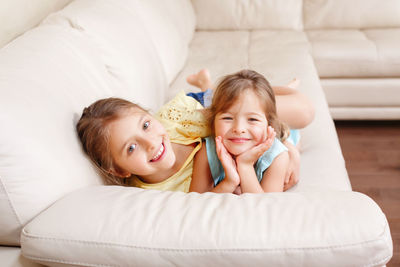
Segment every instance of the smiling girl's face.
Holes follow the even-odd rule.
[[[248,89],[243,91],[234,103],[227,109],[217,114],[214,122],[215,136],[222,136],[222,141],[229,153],[236,156],[261,143],[265,139],[268,123],[265,114],[265,109],[261,103],[260,98],[251,90]]]
[[[161,123],[148,113],[138,108],[132,108],[122,116],[116,120],[111,122],[109,126],[109,148],[114,162],[118,167],[119,170],[109,170],[122,177],[128,177],[132,174],[139,176],[145,183],[157,183],[163,181],[165,176],[168,177],[176,161],[176,158],[167,133]]]

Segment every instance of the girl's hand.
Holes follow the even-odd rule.
[[[285,177],[284,184],[284,191],[285,191],[297,184],[299,180],[300,166],[300,154],[298,150],[295,146],[288,142],[285,142],[286,147],[287,145],[289,155],[289,159],[288,170]]]
[[[245,164],[253,166],[256,161],[271,147],[274,141],[276,134],[274,130],[271,126],[268,126],[267,131],[267,136],[263,138],[264,140],[258,145],[246,151],[239,155],[236,159],[236,163],[242,165],[246,165]]]
[[[226,149],[222,142],[222,138],[221,136],[217,136],[215,140],[216,144],[216,149],[217,155],[224,169],[225,173],[225,179],[231,183],[237,186],[240,184],[240,179],[239,175],[237,171],[236,164],[235,160],[233,159],[231,155]]]
[[[240,195],[242,194],[241,187],[239,186],[241,185],[237,186],[234,192],[233,193],[233,194]]]

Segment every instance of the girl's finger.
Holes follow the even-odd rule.
[[[267,141],[258,145],[254,148],[256,153],[257,157],[259,157],[265,153],[270,147],[270,145],[267,139]]]
[[[288,171],[285,176],[284,184],[288,184],[290,179],[290,174]]]
[[[216,146],[217,154],[220,160],[223,157],[221,156],[228,154],[228,153],[223,143],[222,142],[222,137],[218,136],[217,138],[216,136]]]
[[[218,135],[215,139],[216,147],[216,151],[219,158],[220,158],[221,154],[221,150],[220,139]]]
[[[220,136],[218,136],[219,144],[221,151],[221,152],[226,153],[227,153],[227,151],[222,141],[222,137]]]
[[[274,139],[276,135],[276,133],[273,127],[269,126],[268,129],[268,138],[270,139]]]
[[[269,131],[269,127],[268,126],[265,132],[263,132],[263,136],[261,140],[263,141],[261,142],[265,142],[268,138]]]

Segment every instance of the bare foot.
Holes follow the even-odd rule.
[[[295,89],[299,86],[300,82],[300,80],[296,78],[295,78],[290,82],[288,83],[287,87],[294,89]]]
[[[212,89],[212,83],[210,77],[209,71],[206,69],[202,69],[197,73],[189,75],[186,80],[187,80],[188,83],[197,87],[200,88],[203,92],[207,90],[208,89]]]

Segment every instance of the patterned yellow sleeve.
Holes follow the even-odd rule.
[[[167,131],[172,142],[183,144],[189,144],[200,141],[200,139],[209,135],[210,133],[207,122],[203,114],[199,110],[203,110],[203,106],[193,98],[188,96],[187,97],[183,90],[159,110],[155,117],[163,124]]]

